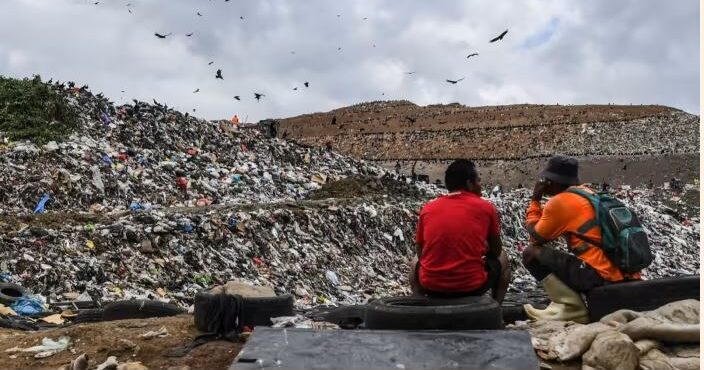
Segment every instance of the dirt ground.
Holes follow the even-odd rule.
[[[307,136],[319,136],[334,135],[342,132],[353,133],[386,133],[423,130],[436,130],[440,131],[470,127],[514,127],[541,124],[600,122],[631,120],[672,111],[672,108],[654,105],[638,105],[634,106],[614,105],[534,105],[524,104],[501,106],[471,107],[456,104],[419,106],[407,101],[386,101],[359,104],[334,110],[330,112],[307,114],[280,120],[279,134],[283,137],[296,138]]]
[[[102,363],[110,356],[116,356],[119,363],[139,361],[151,370],[175,367],[180,370],[186,369],[195,370],[226,370],[242,347],[242,343],[233,343],[225,341],[212,341],[197,347],[183,357],[168,357],[168,351],[188,344],[199,334],[194,325],[192,315],[181,315],[172,317],[128,320],[82,324],[36,332],[26,332],[14,330],[0,329],[0,369],[5,370],[49,369],[54,370],[70,362],[81,354],[86,353],[89,359],[90,369]],[[69,336],[73,345],[69,349],[44,359],[34,359],[34,353],[15,352],[11,353],[4,350],[14,347],[26,348],[40,344],[42,338],[47,337],[56,340],[62,336]],[[150,331],[157,331],[162,327],[166,328],[168,335],[162,338],[144,339],[139,336]],[[189,366],[181,368],[177,366]]]

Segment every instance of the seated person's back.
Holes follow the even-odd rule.
[[[416,237],[418,261],[413,263],[410,277],[411,287],[415,294],[448,296],[482,295],[490,289],[497,302],[502,300],[511,278],[507,256],[502,252],[499,221],[496,210],[491,203],[481,198],[481,190],[478,174],[472,161],[464,160],[457,160],[448,167],[445,176],[446,186],[450,193],[427,203],[420,212]]]
[[[471,292],[483,286],[487,279],[487,274],[483,257],[487,254],[487,238],[490,233],[495,236],[499,236],[499,226],[496,211],[489,202],[468,191],[457,191],[441,197],[427,204],[421,212],[418,230],[418,240],[423,246],[420,262],[420,271],[419,276],[421,285],[428,290],[442,292],[446,291]]]

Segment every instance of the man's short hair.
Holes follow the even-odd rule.
[[[462,159],[458,159],[449,165],[445,173],[445,182],[447,190],[452,192],[462,189],[467,190],[467,183],[468,179],[472,183],[476,182],[478,178],[478,174],[474,162],[470,160]]]

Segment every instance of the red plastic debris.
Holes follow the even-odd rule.
[[[198,153],[198,149],[192,147],[187,150],[187,154],[193,157],[194,155],[195,157]]]
[[[244,326],[242,332],[245,333],[250,333],[254,330],[249,326]]]
[[[248,150],[247,146],[243,143],[242,145],[241,143],[241,149],[243,152],[247,152]]]
[[[212,202],[212,201],[205,197],[201,197],[196,201],[196,205],[199,206],[206,206],[211,204]]]
[[[122,153],[119,153],[118,158],[120,161],[127,161],[129,158],[128,154],[124,152],[120,152]]]
[[[264,265],[263,259],[262,261],[259,257],[253,257],[253,261],[257,266],[261,266]]]
[[[188,186],[188,180],[184,177],[177,177],[176,182],[177,186],[183,191],[186,191]]]

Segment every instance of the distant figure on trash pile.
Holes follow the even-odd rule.
[[[555,156],[550,159],[546,168],[540,174],[541,180],[537,182],[527,213],[526,226],[531,237],[531,245],[523,251],[523,263],[536,280],[541,281],[552,302],[545,310],[538,310],[529,305],[524,305],[527,315],[533,319],[570,320],[583,323],[588,321],[586,308],[579,294],[609,283],[640,279],[640,270],[648,265],[652,259],[645,235],[636,216],[619,201],[605,194],[597,194],[589,188],[579,185],[577,160],[571,157]],[[556,239],[564,235],[572,255],[542,245]],[[540,204],[544,195],[552,196],[544,207]],[[624,254],[620,252],[619,247],[627,248]]]
[[[412,261],[411,272],[409,279],[413,293],[433,297],[455,297],[483,295],[491,289],[492,297],[501,304],[507,290],[510,279],[510,267],[506,253],[502,251],[499,220],[495,207],[488,201],[481,199],[480,180],[474,162],[467,160],[455,160],[445,171],[445,183],[449,193],[427,203],[421,210],[417,227],[417,257]]]

